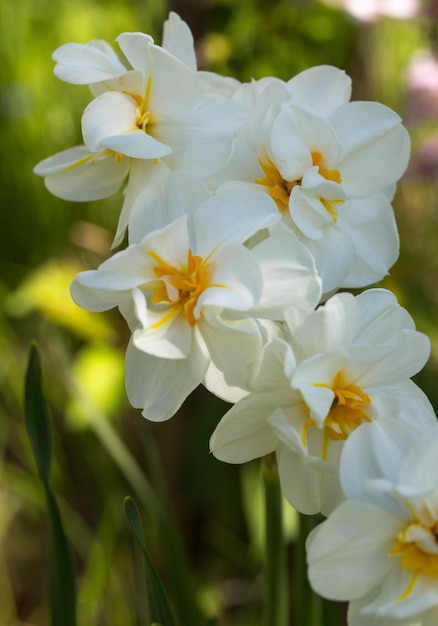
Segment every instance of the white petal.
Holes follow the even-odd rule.
[[[329,225],[326,229],[323,237],[319,240],[313,240],[306,238],[303,242],[314,257],[315,263],[323,284],[323,293],[328,293],[339,288],[343,283],[350,270],[356,256],[356,251],[354,242],[337,228],[336,225]]]
[[[279,475],[283,494],[290,504],[300,512],[304,514],[317,514],[321,509],[321,475],[319,471],[315,470],[309,465],[308,460],[305,456],[296,452],[285,446],[281,446],[277,455]]]
[[[136,116],[137,104],[133,98],[127,94],[114,91],[115,92],[105,92],[93,100],[85,109],[82,119],[82,130],[85,143],[91,150],[99,150],[103,145],[103,141],[107,138],[123,133],[138,130],[136,123],[137,118]]]
[[[351,81],[350,77],[346,75],[344,71],[332,66],[324,65],[307,69],[293,77],[288,83],[292,91],[292,103],[308,107],[317,114],[322,116],[327,117],[339,107],[348,102],[351,96]]]
[[[196,388],[201,381],[208,366],[208,361],[195,343],[189,358],[184,360],[174,360],[160,359],[149,355],[135,348],[131,341],[127,349],[125,367],[126,387],[129,400],[134,407],[143,409],[143,416],[153,421],[162,421],[171,417],[178,409],[187,396]]]
[[[383,194],[379,193],[363,198],[356,198],[348,200],[339,208],[337,228],[355,244],[356,256],[347,275],[342,283],[342,287],[361,287],[369,285],[382,279],[398,258],[399,252],[399,240],[396,223],[391,205]]]
[[[271,140],[271,148],[275,163],[285,180],[292,181],[300,179],[308,168],[313,166],[311,152],[319,152],[324,158],[327,167],[331,169],[336,165],[341,155],[342,149],[336,134],[327,121],[308,110],[300,107],[288,107],[284,106],[275,121],[272,129]]]
[[[275,165],[278,169],[284,179],[291,182],[300,179],[308,168],[312,166],[311,150],[304,131],[302,127],[302,122],[295,109],[283,109],[275,120],[271,134],[271,149]]]
[[[142,212],[139,210],[138,220],[132,216],[137,197],[140,196],[143,190],[154,186],[154,184],[165,178],[169,172],[162,159],[158,160],[130,159],[131,165],[128,183],[124,191],[124,200],[117,227],[117,231],[112,246],[113,248],[119,245],[123,240],[127,226],[132,219],[134,222],[129,232],[129,243],[139,243],[146,233],[146,231],[143,227]],[[162,220],[157,220],[157,224],[156,228],[162,227]],[[155,229],[151,227],[148,231]]]
[[[355,299],[357,303],[359,311],[359,320],[354,340],[355,343],[384,343],[399,330],[404,329],[415,330],[415,325],[413,319],[405,309],[400,306],[394,294],[388,290],[382,289],[369,289],[359,294]]]
[[[302,186],[296,186],[292,191],[289,200],[289,212],[294,223],[301,233],[307,238],[314,241],[320,241],[324,236],[326,230],[334,225],[334,218],[325,207],[321,200],[325,198],[323,194],[319,195],[314,195],[313,190],[309,191]],[[330,183],[337,187],[336,183]]]
[[[252,251],[258,262],[262,272],[263,284],[263,293],[253,314],[258,317],[267,317],[278,320],[284,319],[284,307],[293,306],[315,308],[319,302],[321,295],[321,282],[314,267],[313,259],[305,247],[292,237],[278,235],[270,237],[254,247]]]
[[[388,512],[372,504],[354,500],[348,500],[340,505],[325,522],[312,531],[306,542],[309,580],[314,590],[321,595],[333,600],[350,600],[359,598],[383,582],[386,576],[393,566],[393,562],[388,555],[401,528],[401,522]]]
[[[388,510],[401,519],[406,519],[408,512],[400,500],[394,497],[390,490],[385,493],[372,490],[367,486],[369,482],[375,479],[385,479],[394,485],[398,483],[398,478],[402,461],[412,444],[418,437],[418,432],[414,427],[401,420],[388,418],[380,421],[364,424],[355,430],[348,438],[343,448],[340,463],[340,474],[342,488],[347,498],[371,501]]]
[[[171,11],[168,18],[164,23],[162,41],[162,47],[179,59],[192,71],[196,71],[197,67],[197,62],[195,53],[193,36],[188,26],[175,12]]]
[[[104,284],[100,289],[101,278],[107,279],[112,277],[96,270],[92,271],[80,272],[72,283],[70,289],[73,300],[81,307],[94,312],[101,312],[112,308],[126,301],[131,299],[130,292],[126,287],[127,281],[123,281],[123,285],[118,289],[114,288],[110,290],[107,286],[105,279]],[[137,283],[135,279],[131,282]]]
[[[173,153],[167,160],[171,169],[184,169],[196,177],[202,179],[215,173],[226,164],[232,153],[235,132],[243,123],[246,116],[242,109],[230,100],[218,99],[212,101],[208,101],[191,106],[187,113],[181,110],[166,112],[163,106],[156,105],[157,109],[165,113],[165,117],[160,119],[159,123],[153,126],[153,134],[160,141],[172,147]],[[174,94],[172,102],[178,102],[179,94]]]
[[[364,388],[375,388],[404,381],[419,372],[426,363],[430,354],[430,341],[427,336],[416,331],[406,330],[401,330],[392,338],[388,338],[388,343],[380,345],[354,345],[349,351],[350,356],[349,375]]]
[[[194,341],[194,330],[187,321],[179,305],[170,306],[159,312],[146,309],[146,302],[140,298],[139,290],[134,292],[137,317],[142,324],[143,328],[137,328],[133,334],[133,343],[137,349],[154,356],[165,359],[178,360],[186,359],[190,355]]]
[[[339,353],[326,353],[313,357],[311,357],[302,362],[297,368],[292,379],[292,387],[300,391],[310,411],[310,415],[320,429],[329,411],[334,398],[334,393],[332,389],[333,380],[337,373],[344,368],[347,362],[346,357]]]
[[[247,381],[248,373],[260,352],[263,342],[263,335],[261,326],[255,319],[241,318],[237,315],[233,317],[225,317],[221,310],[211,306],[206,308],[197,325],[206,345],[211,358],[217,368],[223,372],[227,383],[231,385],[245,386]]]
[[[233,310],[248,311],[258,302],[262,291],[262,279],[259,267],[251,252],[240,244],[231,244],[222,247],[210,257],[212,265],[212,270],[209,287],[199,296],[194,312],[195,317],[199,316],[205,306],[215,306]]]
[[[344,148],[343,157],[338,166],[342,176],[342,185],[347,193],[356,196],[379,190],[392,184],[399,179],[407,167],[410,151],[410,143],[409,136],[398,115],[383,105],[372,102],[351,102],[337,109],[331,117],[331,121],[339,137]]]
[[[250,190],[239,190],[220,193],[201,204],[194,218],[194,231],[196,242],[196,250],[203,258],[219,246],[225,243],[243,243],[260,230],[268,227],[273,224],[278,223],[281,217],[272,201],[266,195]]]
[[[438,491],[438,478],[435,470],[438,453],[438,424],[434,423],[415,443],[412,443],[409,451],[400,469],[399,480],[400,484],[409,485],[426,490]]]
[[[204,386],[217,397],[229,403],[235,404],[249,393],[243,387],[228,384],[225,379],[224,374],[216,367],[214,363],[210,363],[209,367],[203,381]]]
[[[412,577],[412,571],[399,567],[394,567],[390,574],[385,578],[379,592],[373,601],[362,608],[362,614],[370,616],[374,615],[391,618],[395,620],[402,620],[410,617],[414,623],[417,619],[421,620],[421,613],[427,611],[438,604],[438,591],[436,587],[436,577],[428,577],[421,573],[417,578],[410,593],[404,598],[400,600],[400,596],[407,590],[410,585]],[[423,626],[423,621],[419,622]]]
[[[56,49],[51,57],[57,62],[54,69],[54,74],[60,79],[69,83],[85,85],[107,80],[112,79],[125,73],[127,70],[124,65],[120,62],[112,47],[105,41],[101,40],[95,40],[86,44],[76,43],[68,43]]]
[[[107,150],[94,153],[84,146],[77,146],[51,156],[40,162],[34,169],[34,173],[45,177],[45,183],[50,192],[56,196],[66,200],[81,201],[89,201],[106,198],[117,192],[128,173],[130,168],[130,159],[117,156]]]
[[[124,134],[108,137],[103,140],[102,144],[114,151],[134,158],[143,159],[158,159],[167,155],[173,152],[171,148],[159,142],[147,133],[139,129],[135,129]]]
[[[170,173],[167,169],[160,174],[164,178],[161,182],[154,184],[152,180],[146,181],[145,188],[139,191],[133,204],[129,222],[130,242],[139,242],[144,236],[153,231],[162,228],[183,215],[193,213],[200,203],[210,196],[203,184],[183,172]]]
[[[134,158],[159,158],[171,152],[171,148],[160,143],[147,133],[137,127],[137,104],[131,96],[118,92],[105,92],[89,104],[85,110],[82,119],[82,130],[85,143],[92,150],[98,150],[104,147]]]
[[[358,322],[358,305],[353,295],[346,293],[341,293],[333,296],[315,311],[309,314],[299,327],[299,331],[295,333],[296,337],[293,341],[299,345],[307,356],[328,352],[347,346],[353,341]]]
[[[275,449],[277,440],[272,430],[268,424],[267,419],[278,401],[272,394],[255,394],[246,397],[241,400],[231,409],[223,417],[216,428],[210,440],[210,449],[214,456],[220,460],[230,463],[243,463],[270,453]]]
[[[275,337],[270,341],[264,345],[259,358],[255,366],[251,387],[255,390],[266,391],[264,392],[273,391],[271,392],[286,390],[293,394],[290,384],[290,378],[296,366],[295,358],[292,350],[289,344],[279,337]]]
[[[153,41],[152,37],[140,32],[126,32],[118,36],[116,40],[125,56],[133,68],[146,76],[150,73],[150,51],[153,45]]]
[[[151,68],[149,74],[151,82],[148,104],[153,114],[153,120],[159,122],[170,119],[179,120],[194,110],[205,98],[201,84],[196,73],[191,70],[180,60],[161,47],[153,45],[149,48]]]

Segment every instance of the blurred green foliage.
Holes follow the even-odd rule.
[[[52,51],[65,42],[105,39],[111,42],[124,30],[142,30],[160,40],[162,23],[171,7],[194,27],[200,66],[245,80],[271,74],[285,79],[314,64],[335,64],[353,76],[354,97],[381,101],[399,112],[412,132],[413,162],[400,186],[394,204],[401,237],[401,258],[383,284],[394,291],[432,341],[431,365],[416,378],[438,408],[438,292],[435,281],[438,274],[438,219],[437,156],[434,168],[424,166],[423,147],[438,131],[438,95],[432,95],[432,115],[422,116],[417,94],[407,87],[407,68],[420,50],[432,50],[430,19],[421,15],[407,22],[386,18],[365,25],[344,12],[310,0],[226,0],[162,2],[155,0],[58,0],[23,0],[1,3],[1,60],[0,137],[2,148],[0,234],[0,378],[2,393],[0,408],[0,625],[42,626],[48,623],[44,494],[35,477],[33,459],[23,423],[22,390],[27,353],[32,339],[37,341],[42,356],[46,393],[52,412],[53,440],[53,484],[73,550],[78,583],[78,623],[82,626],[132,626],[145,623],[141,564],[121,509],[124,496],[140,488],[145,475],[159,490],[165,489],[181,529],[200,592],[198,600],[207,617],[218,618],[220,626],[252,626],[259,622],[261,598],[261,551],[262,521],[258,463],[239,468],[219,463],[208,454],[208,439],[225,407],[202,390],[193,393],[175,419],[163,424],[149,424],[127,404],[123,387],[123,353],[129,335],[116,312],[94,315],[73,306],[67,288],[77,270],[96,267],[108,255],[121,201],[121,194],[105,201],[83,204],[67,203],[50,195],[32,169],[39,160],[80,142],[80,114],[91,98],[87,88],[64,84],[52,76]],[[144,525],[146,542],[165,585],[170,575],[158,546],[158,529],[150,516]],[[288,531],[291,541],[296,537],[296,519],[289,507]]]

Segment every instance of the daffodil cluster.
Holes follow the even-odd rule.
[[[355,296],[340,289],[367,287],[384,277],[398,256],[398,236],[391,204],[396,184],[409,162],[409,137],[397,114],[377,102],[351,102],[351,79],[342,71],[330,66],[313,67],[284,82],[272,76],[246,83],[197,70],[193,39],[187,25],[173,12],[164,25],[162,47],[143,33],[122,33],[117,39],[123,62],[105,41],[66,44],[54,52],[55,74],[66,82],[89,86],[93,97],[82,116],[83,143],[44,160],[34,168],[55,196],[78,201],[107,198],[124,187],[124,199],[113,244],[119,246],[127,236],[128,244],[95,269],[79,273],[70,289],[75,302],[93,312],[118,307],[132,332],[126,355],[126,387],[129,401],[153,421],[170,419],[199,383],[233,405],[211,436],[210,447],[216,458],[236,464],[275,452],[283,494],[296,509],[307,514],[322,512],[329,519],[313,532],[308,541],[310,580],[318,592],[334,599],[352,600],[348,622],[353,626],[431,626],[438,621],[438,485],[432,464],[438,452],[437,421],[427,398],[411,379],[427,362],[431,345],[390,291],[372,288]]]

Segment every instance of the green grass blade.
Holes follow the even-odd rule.
[[[25,392],[24,399],[26,427],[40,476],[45,484],[49,484],[50,476],[51,444],[51,438],[47,407],[42,390],[41,369],[39,355],[34,344],[30,350],[28,365],[25,380]]]
[[[25,382],[25,418],[27,431],[36,461],[38,472],[44,484],[50,525],[49,548],[51,626],[76,626],[76,597],[75,584],[71,554],[54,494],[50,485],[51,441],[51,435],[46,402],[42,390],[42,379],[40,361],[36,346],[31,346]]]
[[[148,605],[149,609],[149,618],[152,625],[167,626],[174,626],[173,619],[165,592],[148,553],[145,546],[141,522],[137,506],[132,498],[126,497],[124,501],[124,505],[125,513],[131,528],[134,533],[137,540],[142,549],[144,558]]]
[[[51,622],[52,626],[76,626],[76,593],[71,554],[56,501],[50,487],[46,484],[46,491],[50,522],[49,566],[50,574],[50,590]]]

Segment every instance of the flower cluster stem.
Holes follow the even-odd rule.
[[[288,582],[285,539],[284,534],[282,508],[282,494],[276,465],[274,457],[264,457],[262,467],[262,472],[264,487],[265,519],[265,570],[266,592],[266,603],[265,622],[266,626],[289,626]]]
[[[296,608],[295,624],[306,624],[309,626],[320,626],[324,623],[323,618],[323,608],[322,599],[311,589],[308,579],[306,561],[306,552],[305,545],[307,537],[311,530],[317,525],[321,518],[319,515],[308,515],[300,514],[299,521],[299,532],[296,561],[297,581]]]

